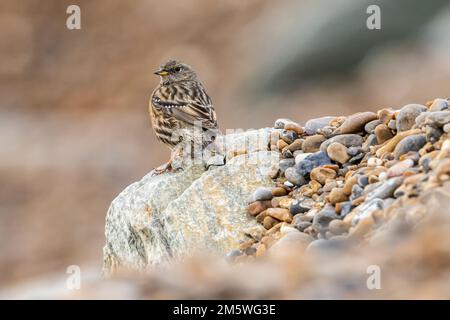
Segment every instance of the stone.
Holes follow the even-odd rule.
[[[314,240],[311,236],[301,232],[290,232],[286,234],[280,239],[271,247],[269,251],[270,255],[282,255],[286,254],[288,258],[293,252],[300,252],[306,249],[309,244]]]
[[[347,152],[347,148],[343,145],[337,142],[333,142],[335,143],[331,143],[327,148],[327,151],[326,151],[330,159],[334,161],[338,162],[342,164],[346,163],[349,159],[350,157]]]
[[[328,226],[331,221],[335,219],[339,219],[339,217],[336,213],[333,207],[329,206],[326,206],[317,214],[314,217],[312,225],[314,229],[318,232],[324,232],[328,230]]]
[[[355,213],[351,220],[351,225],[353,226],[357,225],[360,220],[370,217],[375,211],[382,210],[384,207],[384,203],[382,199],[374,198],[375,199],[368,200],[363,204],[361,204],[358,208],[354,209]]]
[[[383,199],[394,196],[393,195],[395,190],[400,186],[403,181],[403,177],[396,177],[387,180],[379,186],[374,190],[367,194],[366,201],[370,201],[370,200],[378,198],[379,199]]]
[[[413,167],[414,165],[414,161],[410,159],[406,159],[406,160],[401,161],[394,165],[388,169],[387,174],[388,178],[404,175],[402,174],[408,169]]]
[[[273,196],[276,197],[285,196],[287,193],[286,189],[282,187],[276,187],[271,190]]]
[[[302,161],[300,163],[296,164],[294,168],[299,175],[304,176],[304,177],[309,175],[313,168],[329,164],[331,164],[331,161],[325,152],[319,151],[308,156]]]
[[[381,158],[388,153],[393,151],[398,143],[404,138],[412,135],[416,135],[421,133],[421,129],[414,129],[407,131],[398,133],[391,139],[384,144],[383,147],[379,148],[376,152],[376,157]]]
[[[370,121],[377,119],[377,115],[375,113],[371,112],[360,112],[362,113],[357,113],[352,115],[348,117],[347,118],[342,125],[333,132],[333,135],[353,133],[355,133],[363,131],[365,124],[369,122]]]
[[[425,132],[426,140],[434,143],[434,142],[438,141],[443,133],[443,129],[434,127],[429,125],[426,125],[425,128]]]
[[[415,121],[418,128],[422,128],[423,126],[428,125],[438,128],[442,127],[447,124],[450,123],[450,111],[438,111],[434,112],[426,112],[422,113],[417,117]]]
[[[357,155],[358,154],[363,151],[361,146],[360,148],[359,146],[357,147],[349,147],[347,150],[348,155],[352,157]]]
[[[304,230],[311,226],[312,226],[312,222],[299,220],[295,222],[294,223],[294,227],[301,232],[304,232]]]
[[[393,135],[390,129],[384,124],[381,124],[377,126],[374,131],[377,138],[378,144],[382,144],[393,137]]]
[[[289,131],[293,131],[297,134],[299,135],[303,134],[304,130],[303,129],[299,124],[292,122],[285,124],[284,129]]]
[[[401,109],[397,116],[396,121],[396,128],[398,132],[410,130],[413,126],[415,123],[416,118],[423,112],[425,112],[428,110],[425,106],[418,104],[408,104],[401,108]]]
[[[185,167],[182,171],[157,175],[149,174],[140,181],[132,184],[119,194],[111,204],[107,214],[105,227],[106,243],[103,252],[105,274],[109,274],[121,267],[136,269],[143,269],[167,263],[175,259],[183,258],[199,250],[206,250],[223,254],[239,247],[239,243],[250,236],[256,239],[261,237],[264,229],[254,218],[247,214],[247,200],[257,187],[272,187],[274,183],[267,174],[278,165],[279,157],[277,152],[263,151],[256,151],[259,147],[255,145],[247,145],[248,154],[238,155],[227,161],[225,165],[205,172],[204,166]],[[227,140],[227,148],[233,148],[242,141],[250,141],[255,132],[245,132],[221,139]],[[265,137],[264,147],[266,151],[269,140],[269,130],[264,130]]]
[[[288,143],[285,141],[281,139],[279,141],[278,139],[277,146],[276,144],[278,150],[282,150],[288,146]]]
[[[370,121],[364,126],[364,130],[368,133],[370,134],[374,133],[375,128],[382,123],[379,119],[375,119],[375,120]]]
[[[298,172],[298,171],[295,167],[291,167],[287,169],[286,170],[284,174],[285,174],[286,179],[294,185],[297,186],[301,186],[307,183],[307,182],[304,176]]]
[[[250,202],[267,200],[271,200],[273,196],[272,194],[272,190],[270,188],[264,187],[258,187],[253,193],[251,197],[251,201],[248,202]]]
[[[347,232],[349,227],[349,225],[343,221],[338,219],[335,219],[330,222],[328,227],[330,232],[334,234],[335,235],[340,235]]]
[[[303,149],[302,148],[303,140],[301,139],[296,139],[296,140],[292,142],[288,147],[287,145],[287,149],[292,152]]]
[[[271,201],[269,200],[265,200],[267,201],[257,201],[253,202],[247,207],[247,211],[250,215],[255,216],[257,215],[268,208],[271,207]]]
[[[287,159],[281,159],[279,163],[279,169],[283,174],[289,168],[294,166],[295,164],[295,160],[291,158]]]
[[[333,116],[325,116],[327,117],[315,118],[317,119],[312,119],[306,122],[305,127],[305,133],[310,136],[318,133],[318,131],[329,124],[331,120],[332,120],[336,117]]]
[[[274,128],[277,129],[285,129],[286,124],[291,123],[296,124],[295,122],[289,119],[283,118],[279,119],[277,119],[274,124]]]
[[[304,160],[307,157],[313,153],[301,153],[295,156],[295,164],[297,164]]]
[[[449,109],[449,102],[447,99],[437,98],[432,102],[432,103],[429,108],[429,110],[433,112],[437,111],[441,111]]]
[[[379,110],[377,113],[378,119],[382,122],[380,123],[388,124],[388,122],[394,118],[395,112],[396,111],[391,108],[386,108]]]
[[[367,160],[367,165],[370,167],[374,167],[383,165],[383,160],[380,159],[375,157],[372,157]]]
[[[329,145],[336,142],[342,144],[347,147],[347,148],[352,147],[362,146],[363,142],[363,138],[359,135],[355,134],[344,134],[336,136],[335,136],[325,141],[321,144],[320,149],[322,151],[326,151]]]
[[[393,119],[389,121],[387,125],[389,129],[394,130],[398,129],[397,128],[396,120]]]
[[[266,211],[268,215],[280,221],[287,222],[292,222],[292,215],[289,211],[288,209],[282,208],[268,208]]]
[[[313,200],[306,198],[308,199],[300,200],[294,200],[291,204],[290,208],[290,212],[294,215],[301,213],[305,213],[312,209],[313,206],[315,202]]]
[[[280,134],[280,138],[285,142],[286,142],[288,146],[290,144],[292,143],[298,138],[298,134],[296,132],[292,131],[283,130]]]
[[[336,176],[336,172],[333,170],[328,168],[320,167],[316,167],[311,171],[310,176],[311,179],[317,181],[322,185],[325,185],[326,180],[329,179],[334,179]]]
[[[370,134],[364,142],[362,146],[362,148],[363,152],[367,152],[370,151],[370,147],[375,146],[378,142],[377,138],[375,134]]]
[[[329,202],[334,205],[334,204],[348,200],[348,198],[344,191],[343,192],[343,188],[334,188],[330,193],[328,196]]]
[[[321,145],[326,139],[323,135],[314,135],[312,136],[306,137],[306,138],[303,142],[302,147],[302,151],[305,153],[313,153],[319,151],[319,149]]]
[[[450,133],[450,123],[448,123],[443,126],[443,131],[447,133]]]
[[[418,135],[414,135],[408,136],[401,140],[396,146],[394,152],[395,157],[398,159],[401,155],[405,154],[410,151],[418,151],[427,143],[425,135],[421,134]]]
[[[264,228],[268,230],[270,229],[280,222],[276,219],[270,216],[265,216],[263,220],[263,224]]]

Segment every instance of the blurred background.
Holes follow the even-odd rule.
[[[152,72],[169,58],[176,58],[194,66],[215,104],[221,129],[270,127],[277,118],[286,117],[302,123],[311,118],[328,115],[342,115],[388,107],[397,108],[412,102],[424,103],[434,97],[450,97],[450,4],[445,0],[422,1],[418,0],[377,1],[353,0],[226,0],[212,1],[202,0],[164,1],[142,0],[127,1],[113,0],[76,1],[54,0],[3,0],[0,4],[0,210],[0,287],[24,283],[45,275],[64,275],[68,265],[85,265],[100,273],[104,240],[104,220],[109,203],[125,187],[168,159],[169,150],[157,142],[152,132],[147,111],[149,96],[159,80]],[[375,3],[381,8],[381,30],[370,30],[366,27],[367,7]],[[66,9],[72,3],[81,7],[81,30],[68,30]]]

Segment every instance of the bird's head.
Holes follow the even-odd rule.
[[[180,62],[175,60],[170,60],[159,68],[159,69],[153,73],[161,77],[161,83],[167,84],[168,83],[172,83],[182,81],[191,80],[195,80],[197,77],[195,73],[189,65]]]

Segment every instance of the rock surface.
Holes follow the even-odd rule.
[[[206,250],[223,254],[239,247],[239,243],[250,238],[260,239],[264,228],[246,212],[249,197],[257,187],[271,187],[275,184],[269,177],[269,172],[277,168],[279,159],[278,153],[267,150],[269,130],[260,130],[226,136],[218,145],[227,145],[227,155],[233,154],[233,150],[248,152],[230,158],[224,166],[214,167],[206,171],[203,165],[194,165],[175,173],[166,173],[154,176],[150,173],[141,180],[127,187],[111,204],[106,219],[106,244],[104,248],[104,273],[109,274],[121,267],[136,269],[144,269],[149,266],[163,264],[173,259],[179,259],[199,250]]]

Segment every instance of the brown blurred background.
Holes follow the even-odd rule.
[[[306,1],[232,0],[209,1],[204,0],[163,1],[143,0],[126,1],[112,0],[71,1],[58,0],[3,0],[0,5],[0,207],[0,285],[10,285],[48,274],[63,274],[69,264],[91,265],[100,270],[104,237],[104,219],[109,203],[126,186],[141,177],[168,158],[168,149],[157,143],[151,129],[147,112],[148,98],[159,80],[151,72],[171,57],[190,63],[198,72],[215,104],[221,128],[255,128],[272,125],[276,118],[289,117],[303,123],[309,118],[327,115],[343,115],[363,110],[375,110],[381,107],[398,107],[411,102],[423,103],[433,98],[450,96],[450,7],[445,0],[424,1],[416,0],[381,1],[335,0]],[[68,30],[66,9],[71,3],[81,6],[81,30]],[[367,30],[368,4],[378,4],[381,9],[381,30]]]

